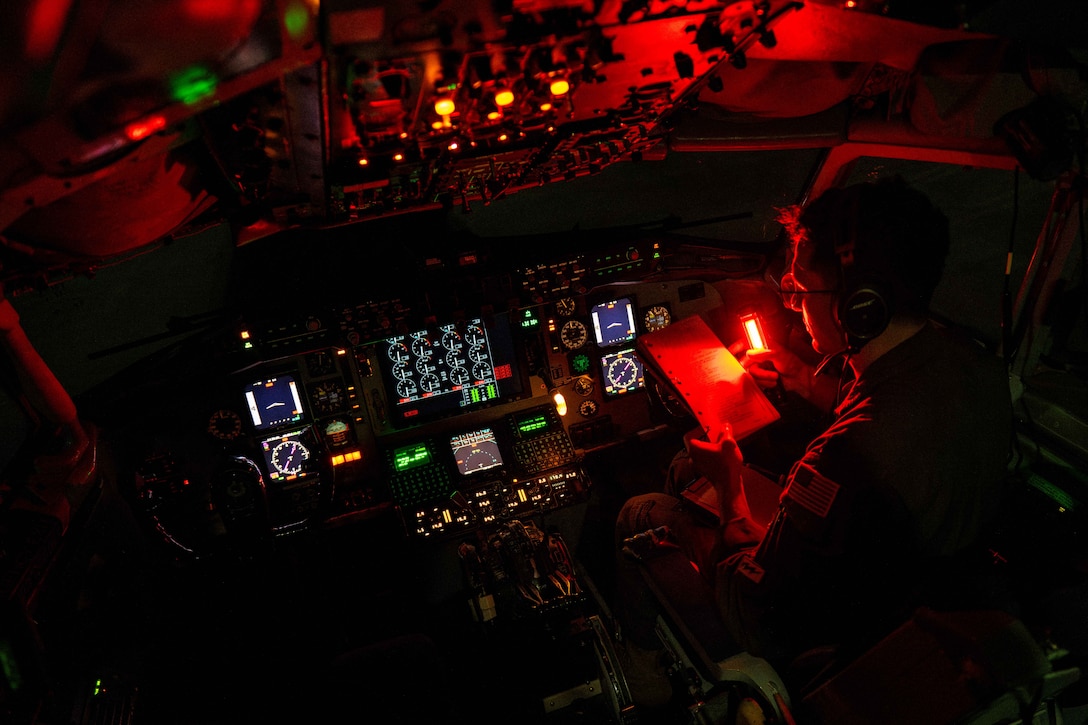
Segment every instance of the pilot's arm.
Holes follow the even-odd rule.
[[[823,461],[813,454],[794,466],[780,501],[779,510],[766,531],[755,542],[756,526],[738,518],[722,523],[723,552],[714,573],[716,598],[731,635],[749,652],[769,658],[818,646],[838,643],[842,632],[849,631],[864,640],[870,633],[886,631],[908,615],[906,591],[914,584],[915,574],[898,563],[907,561],[913,533],[907,510],[899,497],[867,482],[854,461]]]

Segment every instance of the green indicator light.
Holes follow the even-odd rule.
[[[192,66],[170,77],[170,83],[171,97],[187,105],[192,105],[214,95],[217,89],[218,79],[210,70],[202,66]]]
[[[283,20],[286,31],[292,38],[297,40],[305,33],[309,26],[310,22],[310,15],[303,3],[299,2],[293,2],[286,9]]]
[[[22,689],[23,683],[22,675],[16,661],[11,643],[6,639],[0,641],[0,667],[7,682],[11,692],[17,692]]]
[[[589,357],[585,355],[577,355],[572,358],[571,363],[572,368],[575,373],[586,373],[589,369]]]

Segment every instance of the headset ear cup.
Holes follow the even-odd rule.
[[[859,340],[866,340],[874,338],[884,331],[890,319],[891,309],[887,297],[877,284],[866,283],[859,285],[841,296],[838,308],[839,325],[852,338]]]

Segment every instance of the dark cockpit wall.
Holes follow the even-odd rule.
[[[781,313],[771,292],[782,261],[775,207],[806,200],[827,186],[899,173],[927,191],[951,214],[956,243],[936,303],[939,319],[965,328],[995,354],[1009,354],[1014,389],[1024,407],[1021,452],[1039,488],[1066,502],[1086,463],[1083,408],[1084,312],[1078,302],[1078,163],[1047,143],[1018,156],[992,128],[1005,113],[1026,107],[1042,88],[1063,96],[1080,66],[1063,59],[1026,84],[1017,54],[964,40],[954,21],[926,28],[883,17],[875,3],[839,30],[843,7],[811,2],[777,22],[775,48],[752,39],[746,56],[721,59],[719,78],[699,73],[701,102],[655,117],[646,140],[586,124],[571,126],[569,136],[506,152],[479,115],[480,147],[466,156],[391,167],[391,103],[367,102],[357,109],[366,123],[348,121],[340,94],[358,90],[348,71],[365,73],[361,87],[402,100],[395,80],[418,70],[391,64],[375,77],[348,62],[349,49],[374,30],[376,3],[334,2],[321,6],[328,39],[318,47],[301,34],[268,69],[260,52],[197,111],[170,104],[164,119],[171,131],[134,146],[77,143],[92,159],[73,173],[29,173],[5,186],[3,211],[22,222],[4,226],[5,288],[29,338],[93,426],[102,430],[181,431],[176,451],[187,454],[232,431],[217,409],[191,405],[188,386],[147,382],[163,370],[183,380],[226,339],[238,344],[236,321],[269,323],[259,357],[245,359],[217,381],[233,405],[249,370],[281,374],[289,365],[318,391],[320,378],[276,326],[304,331],[318,312],[398,298],[420,301],[416,311],[439,320],[512,297],[524,308],[555,306],[562,298],[539,286],[540,269],[570,270],[583,255],[602,281],[585,287],[680,296],[697,280],[728,301],[766,282],[768,318]],[[99,629],[78,638],[91,669],[120,675],[112,704],[122,704],[136,678],[108,659],[143,636],[179,650],[147,664],[158,680],[144,689],[146,712],[169,712],[178,691],[194,694],[185,716],[199,709],[197,694],[219,700],[222,717],[245,712],[235,697],[244,670],[268,676],[266,696],[331,633],[379,638],[411,615],[426,621],[428,601],[385,600],[384,576],[425,582],[444,595],[461,584],[456,561],[410,556],[425,548],[401,538],[367,538],[374,550],[319,551],[274,573],[255,566],[231,581],[249,595],[215,600],[226,589],[183,566],[142,568],[161,553],[114,537],[130,523],[106,518],[89,527],[106,545],[85,590],[100,597],[83,612]],[[467,693],[490,696],[489,715],[520,706],[513,694],[553,694],[555,672],[586,659],[576,651],[542,664],[551,643],[528,638],[514,646],[519,659],[482,662],[486,651],[442,653],[480,668]],[[625,440],[586,446],[596,496],[620,496],[613,465],[652,478],[646,458],[653,447],[620,419],[649,420],[641,399],[631,397],[608,405]],[[465,27],[450,9],[477,3],[431,3],[415,18],[400,3],[384,3],[404,44]],[[399,639],[369,658],[433,683],[449,662],[434,658],[430,640]],[[210,43],[233,44],[238,27],[262,43],[278,35],[256,8],[285,13],[297,4],[239,2],[236,15]],[[633,12],[618,36],[656,40],[672,14],[656,4],[599,3],[600,13]],[[591,12],[587,3],[511,3],[526,33],[548,16],[562,38],[565,15]],[[166,604],[113,577],[130,571],[201,586]],[[49,426],[29,414],[19,388],[5,403],[5,447]],[[593,523],[581,541],[607,540],[607,523],[574,506],[563,532],[585,565],[597,564],[571,531]],[[625,82],[624,60],[657,71],[657,51],[636,59],[622,43],[597,48],[603,74]],[[749,3],[689,3],[692,13],[735,9],[740,24]],[[92,94],[78,116],[86,125],[111,106]],[[414,432],[386,428],[379,449],[410,441]],[[657,113],[661,88],[649,82],[640,113]],[[1015,120],[1032,132],[1055,117],[1044,112]],[[1009,30],[995,2],[976,18]],[[520,412],[540,401],[528,398],[484,410]],[[153,542],[177,555],[169,521]],[[788,23],[794,15],[825,32],[806,36]],[[390,566],[352,568],[346,551]],[[530,684],[509,673],[511,660],[541,679]],[[424,150],[446,137],[413,127]],[[70,205],[26,201],[27,187]],[[371,670],[356,671],[398,693],[405,690]],[[438,687],[420,704],[442,708],[447,694]],[[681,85],[695,82],[662,46]],[[117,182],[81,196],[99,173]],[[827,48],[835,53],[808,66],[806,54]],[[140,43],[111,34],[114,52]],[[20,485],[18,465],[4,474],[4,486]],[[365,151],[380,174],[358,171]],[[178,4],[216,16],[211,3]],[[39,153],[45,124],[28,137]],[[720,37],[698,62],[726,49]],[[426,431],[449,433],[451,424],[439,421]],[[273,713],[277,702],[269,696],[258,708]],[[110,77],[109,55],[95,69]],[[1016,29],[1036,40],[1032,22]],[[593,108],[574,94],[579,114]],[[525,663],[526,646],[542,656]],[[905,34],[893,48],[891,29]]]

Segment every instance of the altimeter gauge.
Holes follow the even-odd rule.
[[[671,314],[666,306],[660,305],[655,305],[646,309],[643,314],[643,320],[645,328],[650,332],[658,330],[668,326],[671,322]]]
[[[210,417],[207,429],[210,435],[220,440],[228,441],[237,438],[241,433],[241,418],[234,410],[222,409],[214,412]]]
[[[588,336],[588,331],[585,324],[577,320],[568,320],[562,327],[560,331],[560,338],[565,347],[570,350],[574,350],[579,348],[586,343]]]

